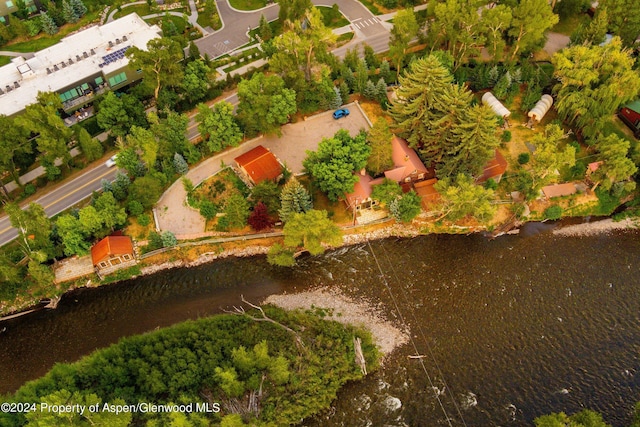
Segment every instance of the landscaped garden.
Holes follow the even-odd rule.
[[[268,0],[230,0],[230,3],[233,8],[240,10],[255,10],[263,8],[267,5]]]

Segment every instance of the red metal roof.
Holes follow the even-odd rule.
[[[105,259],[115,255],[132,254],[134,252],[131,238],[127,236],[107,236],[91,248],[91,254],[93,265],[96,265]]]
[[[400,182],[415,172],[416,173],[427,173],[428,171],[414,150],[407,145],[406,141],[396,136],[394,136],[392,140],[392,157],[395,168],[384,172],[386,177],[395,181]]]
[[[282,173],[282,167],[275,156],[271,152],[261,145],[260,145],[251,150],[234,159],[240,168],[242,168],[247,173],[254,184],[256,184],[267,179],[274,180]]]

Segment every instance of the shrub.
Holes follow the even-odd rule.
[[[498,186],[498,184],[494,179],[490,178],[484,183],[484,187],[485,189],[496,190]]]
[[[127,209],[130,215],[133,216],[139,216],[144,212],[144,208],[141,203],[135,200],[131,200],[127,205]]]
[[[208,200],[203,200],[205,201],[200,202],[200,213],[206,220],[210,220],[214,218],[218,212],[218,206],[214,203]]]
[[[545,218],[545,219],[554,220],[560,219],[561,215],[562,217],[563,208],[557,205],[553,205],[545,209],[543,214]]]
[[[148,226],[149,225],[151,220],[149,215],[145,214],[141,214],[137,216],[137,220],[138,224],[144,227]]]
[[[36,187],[32,184],[26,184],[24,188],[24,194],[25,196],[29,196],[35,193],[36,191]]]
[[[505,130],[502,134],[501,137],[501,141],[505,143],[506,143],[510,142],[512,138],[512,134],[509,130]]]
[[[177,239],[173,233],[169,231],[165,231],[161,236],[163,247],[171,247],[176,246],[178,242]]]
[[[518,159],[517,160],[520,165],[522,165],[527,164],[530,160],[530,154],[528,153],[522,153],[518,155]]]

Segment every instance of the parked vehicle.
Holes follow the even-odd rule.
[[[105,166],[110,168],[116,165],[116,162],[117,154],[111,157],[105,162]]]
[[[333,118],[336,119],[340,119],[340,118],[348,116],[350,113],[348,109],[337,109],[333,114]]]

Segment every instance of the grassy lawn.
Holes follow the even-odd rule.
[[[0,56],[0,66],[2,66],[6,65],[10,63],[12,58],[10,57],[4,56]]]
[[[267,2],[266,0],[230,0],[230,3],[233,8],[241,10],[255,10],[260,9],[266,6]]]
[[[114,20],[133,13],[137,13],[140,17],[151,14],[156,12],[152,11],[147,4],[139,4],[136,5],[124,7],[120,10],[114,15]]]
[[[581,15],[573,15],[561,20],[553,27],[551,31],[563,34],[569,36],[574,32],[579,25],[583,19],[589,19],[587,15],[579,14]]]
[[[343,201],[331,202],[324,193],[311,184],[309,176],[305,175],[297,178],[300,182],[311,194],[313,202],[313,209],[327,211],[330,219],[339,225],[350,225],[353,221],[353,213],[347,207]]]
[[[339,12],[335,13],[331,7],[318,6],[318,8],[322,14],[325,26],[332,28],[339,28],[348,25],[349,21]]]
[[[197,22],[202,28],[210,27],[214,30],[218,30],[222,27],[222,23],[216,9],[213,13],[207,14],[204,10],[199,12]]]
[[[348,32],[350,33],[346,33],[339,36],[336,41],[337,45],[339,46],[348,42],[354,37],[354,33],[352,32]]]
[[[361,0],[360,2],[375,15],[381,15],[382,13],[376,4],[375,4],[370,0]]]

